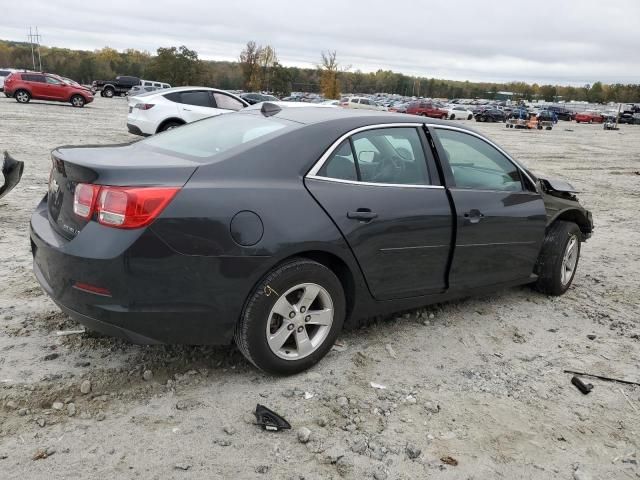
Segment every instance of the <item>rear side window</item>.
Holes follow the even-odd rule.
[[[353,180],[371,183],[402,185],[428,185],[430,181],[426,160],[418,132],[414,127],[386,128],[369,130],[353,135],[350,142],[346,140],[336,150],[317,173],[318,176],[342,180]]]
[[[283,119],[267,118],[260,116],[245,114],[230,113],[188,124],[142,140],[145,144],[171,153],[184,155],[196,159],[209,159],[221,153],[260,138],[283,133],[300,125]]]
[[[4,77],[8,76],[11,72],[3,70],[0,70],[0,76]]]
[[[32,82],[45,83],[45,79],[44,75],[32,74],[22,74],[22,80]]]
[[[523,191],[519,169],[499,151],[488,143],[473,135],[457,131],[438,128],[436,132],[446,154],[457,188],[499,191]]]
[[[236,111],[240,110],[244,108],[244,104],[234,98],[224,94],[215,92],[213,94],[217,108],[231,110]]]

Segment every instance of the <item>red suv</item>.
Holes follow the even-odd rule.
[[[17,72],[10,75],[6,78],[4,86],[5,93],[13,97],[20,103],[28,103],[31,99],[69,102],[75,107],[82,107],[87,103],[92,102],[94,98],[90,90],[80,85],[52,74],[31,72]]]
[[[411,103],[406,110],[406,114],[412,114],[430,117],[434,118],[447,119],[448,117],[448,112],[445,110],[440,108],[431,102],[420,101]]]

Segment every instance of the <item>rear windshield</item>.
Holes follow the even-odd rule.
[[[207,159],[230,149],[263,137],[280,134],[292,129],[299,124],[282,119],[268,118],[250,114],[239,114],[229,113],[182,126],[148,138],[142,141],[147,145],[173,153],[181,154],[196,158]]]

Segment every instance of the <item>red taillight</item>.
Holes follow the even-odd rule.
[[[85,219],[91,218],[100,187],[96,185],[86,184],[76,184],[74,196],[73,209],[74,213]]]
[[[76,187],[76,194],[74,198],[74,212],[85,219],[91,218],[96,212],[98,222],[107,226],[130,229],[139,228],[150,224],[162,211],[174,197],[180,188],[175,187],[120,187],[79,184]],[[88,205],[89,191],[93,192],[89,211],[85,214],[85,209],[76,210],[76,198],[80,206]]]
[[[89,293],[104,296],[111,297],[111,292],[106,288],[101,287],[86,283],[80,282],[76,282],[73,284],[73,288]]]
[[[144,110],[148,110],[154,107],[155,105],[156,104],[139,103],[135,105],[134,108]]]

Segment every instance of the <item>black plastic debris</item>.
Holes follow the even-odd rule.
[[[257,404],[255,414],[257,420],[257,424],[261,426],[264,430],[277,431],[287,429],[291,429],[291,425],[281,416],[261,404]]]
[[[593,388],[593,384],[585,384],[579,377],[575,376],[573,376],[571,380],[571,383],[577,388],[585,395],[589,393],[590,393]]]

